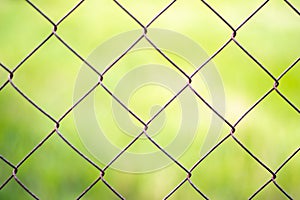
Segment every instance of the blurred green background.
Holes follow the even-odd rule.
[[[72,105],[74,87],[82,62],[53,36],[15,72],[13,81],[25,94],[57,121]],[[29,189],[41,199],[74,199],[99,176],[99,172],[64,143],[55,133],[18,169],[17,176]],[[274,171],[300,146],[300,115],[280,97],[276,92],[272,92],[236,126],[236,136],[249,150]],[[300,24],[299,17],[284,1],[276,0],[270,2],[237,32],[236,40],[276,77],[298,59],[300,54]],[[205,194],[211,199],[246,199],[273,176],[249,156],[233,139],[229,138],[193,171],[191,181]],[[87,0],[73,13],[58,26],[57,34],[85,59],[96,47],[115,35],[141,27],[112,1],[104,0]],[[30,104],[8,84],[0,92],[0,154],[16,166],[35,146],[53,130],[55,124]],[[225,49],[212,60],[219,72],[222,79],[226,98],[226,118],[232,125],[261,97],[273,87],[273,80],[232,41]],[[51,33],[53,26],[25,1],[0,0],[0,62],[10,70],[14,69],[22,60]],[[178,32],[190,38],[205,50],[209,56],[218,50],[231,36],[232,30],[200,1],[178,1],[152,24],[151,28],[161,28]],[[104,177],[125,199],[162,199],[186,177],[185,172],[174,163],[162,169],[152,172],[140,174],[127,173],[108,168]],[[206,1],[214,8],[236,29],[252,12],[262,4],[262,0],[246,1],[233,0],[229,1]],[[203,121],[192,144],[179,159],[180,163],[189,169],[201,158],[200,147],[203,143],[212,113],[199,99],[199,108]],[[299,153],[278,173],[277,183],[289,194],[296,199],[300,198],[300,160]],[[139,1],[120,1],[143,25],[147,23],[170,2],[165,0]],[[280,80],[279,90],[299,108],[300,104],[300,64],[298,64]],[[67,1],[31,0],[39,8],[56,24],[78,1],[72,0]],[[73,112],[61,122],[59,130],[71,143],[101,167],[106,166],[94,158],[82,143],[76,129]],[[0,199],[32,199],[15,181],[11,180],[0,192]],[[101,181],[85,195],[82,199],[118,199]],[[148,116],[151,98],[144,95],[147,91],[139,95],[137,93],[129,106],[134,110],[144,116]],[[114,67],[114,71],[107,74],[107,80],[117,80],[119,76],[117,68],[128,70],[142,61],[138,58],[147,57],[148,51],[131,57],[127,64],[120,62]],[[170,199],[201,199],[200,195],[186,182]],[[269,184],[255,199],[282,199],[286,198],[273,184]],[[0,159],[0,186],[11,174],[12,168]],[[205,85],[200,79],[194,81],[193,86],[210,101],[209,91],[205,91]],[[8,73],[0,66],[0,86],[7,81]],[[151,62],[166,63],[161,56],[151,56]],[[220,139],[230,132],[230,128],[224,123]],[[175,108],[167,112],[169,116],[178,115],[180,108]],[[165,100],[172,95],[166,92],[161,94]],[[291,0],[292,4],[299,9],[299,1]],[[163,127],[169,132],[178,126]],[[141,105],[131,103],[146,101]],[[118,143],[121,149],[126,144]],[[104,92],[99,87],[96,92]],[[114,84],[107,81],[108,87]],[[182,66],[186,71],[191,68]],[[161,137],[162,144],[166,139]],[[159,89],[155,93],[162,93]]]

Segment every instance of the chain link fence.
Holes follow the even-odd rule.
[[[247,48],[244,41],[238,39],[239,34],[245,33],[247,25],[255,23],[255,17],[267,11],[268,6],[273,7],[272,1],[257,1],[249,16],[241,20],[240,24],[236,26],[227,18],[217,4],[209,1],[196,1],[192,2],[202,6],[225,27],[230,29],[230,34],[221,37],[227,38],[209,57],[190,74],[167,54],[147,35],[152,26],[175,7],[180,1],[165,2],[163,7],[148,23],[144,23],[127,3],[122,1],[104,2],[93,2],[90,7],[84,7],[89,1],[79,1],[55,22],[50,11],[40,8],[38,2],[28,0],[23,2],[4,1],[3,5],[14,4],[25,6],[27,11],[44,21],[28,22],[32,26],[46,26],[45,30],[52,29],[31,51],[25,50],[28,55],[19,60],[19,52],[24,50],[11,46],[11,41],[19,39],[13,37],[1,43],[1,49],[10,49],[16,56],[9,61],[4,53],[0,58],[0,90],[1,108],[0,185],[0,199],[32,198],[37,199],[50,198],[53,191],[57,191],[59,198],[116,199],[173,199],[191,198],[208,199],[238,198],[261,199],[296,199],[300,197],[299,188],[299,136],[300,132],[299,119],[299,51],[289,56],[284,51],[280,55],[290,64],[279,67],[274,71],[260,61],[265,58],[258,57],[251,46]],[[115,66],[143,39],[187,82],[147,121],[137,114],[110,89],[108,80],[119,68]],[[71,136],[76,131],[65,124],[72,118],[74,110],[88,97],[93,95],[100,88],[124,110],[143,127],[142,131],[131,139],[108,163],[101,163],[86,151],[77,137]],[[148,132],[148,129],[161,114],[186,90],[191,91],[200,103],[224,124],[224,134],[200,157],[194,154],[185,153],[191,163],[174,156]],[[92,37],[105,31],[105,21],[118,21],[116,11],[130,20],[125,26],[137,26],[142,32],[129,47],[101,72],[80,51],[89,51],[75,48],[59,31],[64,28],[63,24],[80,10],[98,6],[105,10],[107,4],[113,4],[116,10],[111,11],[112,19],[99,19],[100,33],[98,27],[92,27],[89,33]],[[255,77],[243,79],[257,90],[268,87],[257,99],[255,94],[247,109],[240,112],[229,106],[225,115],[221,112],[193,85],[198,74],[213,61],[219,64],[217,59],[230,45],[240,50],[247,62],[251,62]],[[141,179],[135,178],[141,174],[130,175],[125,172],[117,172],[111,167],[131,148],[142,139],[148,141],[172,163],[172,171],[163,169],[155,174],[145,173]],[[96,76],[94,83],[82,93],[81,97],[66,108],[52,99],[64,102],[65,94],[56,92],[58,87],[63,87],[69,76],[76,77],[77,70],[68,73],[68,67],[82,63]],[[59,67],[49,82],[54,85],[50,91],[42,92],[38,99],[30,89],[30,84],[23,89],[23,84],[29,79],[35,79],[42,84],[49,72],[43,69],[44,64],[52,66],[55,61],[55,55],[66,50],[71,53],[73,65],[64,61],[64,57],[58,60]],[[233,79],[251,71],[233,55],[227,54],[228,60],[233,60],[230,66],[226,66],[228,76]],[[299,27],[299,11],[295,2],[285,0],[276,2],[287,11],[298,23],[290,25]],[[79,21],[72,25],[78,29],[68,29],[68,33],[73,36],[74,46],[81,41],[89,46],[88,39],[81,36],[80,32],[86,27]],[[23,23],[27,20],[25,16],[16,18],[22,29],[16,34],[29,38],[33,35],[43,35],[44,29],[37,33],[30,32]],[[299,49],[299,32],[295,32],[295,40],[287,34],[284,43],[290,40]],[[31,69],[30,59],[37,58],[36,64],[39,68],[38,73]],[[257,43],[259,49],[253,49],[258,52],[265,51],[253,36],[253,40],[247,43]],[[9,23],[8,18],[2,18],[1,23],[3,31]],[[39,102],[47,102],[58,110],[49,112],[47,106]],[[256,114],[261,108],[267,107],[270,114]],[[54,48],[52,44],[54,40],[63,46],[64,50]],[[204,31],[200,24],[191,23],[192,27],[199,31]],[[289,88],[284,89],[284,85],[291,79],[289,87],[298,92],[289,93]],[[148,2],[139,3],[141,12],[149,6]],[[275,122],[266,120],[270,115],[280,119]],[[281,48],[276,38],[271,48]],[[42,58],[38,59],[43,48],[49,49]],[[89,16],[82,16],[93,20],[94,9]],[[258,131],[254,126],[261,123],[262,128]],[[274,59],[266,53],[267,61]],[[24,127],[28,127],[29,131],[24,135]],[[172,23],[181,23],[179,13],[179,18]],[[34,114],[27,116],[25,109]],[[276,102],[268,106],[269,99]],[[263,135],[269,130],[273,130],[271,134]],[[251,94],[251,89],[242,92]],[[232,120],[231,113],[238,117]],[[43,182],[51,182],[46,187]],[[48,57],[51,62],[42,60]],[[288,47],[292,52],[296,48]],[[266,85],[262,77],[268,80]],[[25,104],[20,110],[19,104]],[[280,154],[279,162],[276,154]],[[268,13],[273,16],[278,13]],[[273,35],[267,35],[271,40]],[[53,147],[49,144],[59,144]],[[273,159],[278,162],[268,162]],[[58,86],[54,83],[61,81]],[[250,130],[246,135],[245,129]],[[262,149],[263,155],[257,148]],[[267,21],[271,24],[277,22]],[[216,40],[212,34],[212,40]],[[25,76],[22,72],[27,71]],[[4,63],[3,58],[8,64]]]

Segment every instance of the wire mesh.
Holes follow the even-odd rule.
[[[35,187],[28,187],[25,183],[24,178],[20,178],[18,174],[22,171],[21,166],[28,162],[31,162],[31,157],[36,154],[39,149],[56,136],[63,142],[66,147],[68,146],[80,157],[82,161],[93,167],[99,175],[84,189],[78,193],[76,198],[80,199],[86,196],[99,182],[103,182],[107,189],[113,193],[115,197],[120,199],[133,198],[125,195],[116,188],[117,183],[112,183],[105,178],[110,174],[109,170],[114,163],[135,143],[143,136],[144,136],[160,151],[164,154],[180,169],[186,174],[186,177],[179,182],[177,186],[173,187],[169,192],[164,194],[166,199],[173,197],[182,188],[187,184],[199,195],[199,198],[209,199],[211,198],[200,185],[195,183],[195,179],[201,180],[201,176],[193,177],[195,170],[200,169],[203,163],[228,140],[232,140],[240,147],[240,151],[244,151],[259,166],[264,169],[269,179],[254,191],[248,198],[253,200],[269,186],[273,184],[283,197],[287,199],[296,199],[300,197],[294,196],[287,191],[284,186],[277,181],[281,171],[299,156],[299,141],[294,141],[298,147],[274,170],[261,158],[256,155],[236,134],[240,130],[237,126],[243,122],[255,109],[271,95],[275,94],[289,105],[289,112],[296,112],[299,120],[299,108],[280,88],[282,78],[293,72],[294,69],[298,67],[300,56],[293,60],[279,76],[275,75],[254,56],[237,38],[241,29],[253,19],[258,13],[263,12],[263,8],[268,5],[270,1],[261,2],[259,6],[239,25],[235,27],[228,21],[222,15],[212,4],[206,1],[199,1],[199,3],[204,5],[224,24],[231,29],[231,35],[229,35],[227,41],[191,74],[187,73],[161,50],[147,35],[148,29],[162,16],[176,4],[175,0],[170,2],[145,25],[127,9],[126,4],[119,1],[112,1],[120,8],[118,12],[123,12],[131,18],[139,27],[143,32],[130,47],[125,51],[110,65],[106,67],[104,71],[98,71],[96,67],[89,63],[89,61],[70,45],[65,40],[58,32],[62,23],[68,18],[72,18],[72,13],[82,6],[87,2],[82,0],[75,4],[75,6],[56,22],[53,20],[32,1],[27,0],[26,2],[17,2],[20,4],[27,4],[46,20],[47,25],[52,28],[51,33],[46,36],[33,50],[12,69],[4,64],[0,63],[1,69],[8,77],[0,87],[0,93],[6,89],[15,90],[27,102],[32,106],[40,113],[50,120],[53,127],[46,136],[41,139],[34,147],[28,151],[26,155],[20,159],[16,163],[11,161],[10,157],[0,155],[1,162],[13,172],[4,181],[0,183],[0,189],[4,190],[10,182],[16,182],[25,192],[35,199],[40,199],[39,195],[35,194]],[[153,48],[166,59],[175,70],[186,78],[186,84],[182,85],[182,89],[176,94],[148,121],[144,121],[141,117],[136,114],[109,89],[105,82],[107,73],[112,70],[117,63],[136,45],[139,43],[142,38],[146,39]],[[37,103],[28,95],[27,95],[15,81],[16,76],[18,76],[17,72],[23,68],[25,63],[39,51],[43,46],[49,43],[50,39],[54,39],[60,42],[64,46],[82,62],[86,64],[98,77],[98,81],[88,90],[71,106],[59,117],[53,116],[43,109],[43,105]],[[108,163],[103,166],[101,166],[83,153],[65,137],[61,129],[64,120],[71,115],[74,109],[98,88],[102,88],[114,99],[134,118],[144,127],[144,130],[139,134]],[[147,130],[155,118],[168,107],[170,103],[180,95],[180,93],[187,89],[191,90],[198,99],[202,102],[215,114],[223,121],[230,130],[226,135],[196,162],[190,168],[182,163],[167,151],[148,134]],[[223,51],[230,44],[236,46],[262,70],[267,76],[273,80],[273,84],[268,87],[271,88],[267,91],[234,122],[232,122],[220,113],[192,85],[196,74],[200,73],[203,68]],[[300,14],[299,11],[293,3],[285,0],[284,3],[297,18]],[[0,135],[8,135],[10,132],[3,131]],[[154,192],[148,187],[148,196]],[[297,130],[294,131],[299,135],[299,125]],[[17,147],[11,147],[18,152]],[[234,163],[238,165],[238,161],[233,161]],[[256,81],[254,76],[252,81]],[[290,137],[287,132],[286,137]],[[295,177],[300,174],[294,174]],[[121,182],[126,180],[118,180]],[[246,168],[244,173],[247,173]]]

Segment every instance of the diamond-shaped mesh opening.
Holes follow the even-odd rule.
[[[262,160],[263,160],[265,164],[274,170],[281,164],[283,160],[289,156],[298,146],[294,141],[300,139],[299,134],[298,127],[300,122],[297,115],[279,95],[275,93],[271,94],[262,102],[239,124],[240,128],[237,132],[236,135],[245,145],[250,150]],[[265,126],[248,126],[251,124],[255,124],[257,123],[263,123]],[[290,122],[284,125],[283,123],[283,119],[284,119]],[[275,109],[270,102],[276,103]],[[270,141],[270,136],[273,138]],[[261,134],[254,134],[259,133]]]
[[[1,155],[2,155],[12,162],[16,164],[47,134],[44,133],[50,130],[53,126],[52,122],[48,118],[42,114],[29,103],[24,99],[19,94],[15,92],[9,84],[2,90],[0,95],[1,113],[2,117],[0,119],[0,143]]]
[[[6,68],[12,69],[16,67],[46,36],[50,34],[52,28],[50,23],[48,22],[34,10],[25,2],[11,2],[5,1],[1,3],[0,14],[0,27],[1,31],[0,44],[1,42],[0,56],[1,62],[8,66]]]
[[[112,2],[101,2],[93,0],[84,2],[72,14],[63,21],[58,30],[58,34],[63,38],[81,55],[86,57],[96,48],[101,44],[107,40],[111,38],[111,36],[116,35],[119,33],[141,28],[138,24],[133,23],[131,19],[126,13],[120,12],[120,8]]]
[[[52,198],[54,199],[63,197],[68,199],[72,198],[73,199],[80,195],[81,191],[85,189],[86,185],[93,181],[95,176],[99,174],[98,170],[92,166],[76,153],[56,135],[52,135],[44,144],[43,147],[34,152],[31,157],[22,164],[18,171],[17,176],[27,187],[31,189],[33,193],[42,198]],[[66,157],[70,158],[67,162]],[[61,154],[62,150],[65,154]]]
[[[275,185],[271,184],[267,186],[254,198],[261,199],[287,199],[287,197],[281,192],[278,189]]]
[[[66,2],[62,2],[57,0],[53,1],[43,1],[31,0],[32,4],[36,6],[39,9],[47,16],[53,21],[56,22],[59,20],[70,10],[78,3],[81,2],[77,0],[73,0]]]
[[[169,4],[170,4],[170,1],[166,0],[160,1],[162,0],[158,0],[150,1],[149,0],[141,2],[140,1],[136,1],[120,0],[119,3],[124,6],[127,11],[136,18],[143,24],[145,25],[151,21],[154,16],[155,16]],[[145,9],[140,9],[138,8],[142,7]]]
[[[263,2],[264,1],[258,0],[244,2],[236,0],[230,1],[213,0],[209,0],[205,2],[207,3],[206,4],[210,6],[232,26],[235,27],[239,26],[243,21],[245,19],[260,6]]]
[[[131,197],[134,199],[153,199],[151,198],[159,199],[163,199],[170,190],[175,187],[180,180],[185,178],[185,173],[174,164],[170,164],[169,167],[158,170],[151,173],[140,174],[124,173],[119,171],[113,170],[108,170],[108,174],[107,179],[121,194],[130,198]],[[135,191],[131,191],[132,186],[133,187],[138,189]],[[119,176],[124,182],[119,183]],[[172,176],[175,172],[178,176]],[[149,192],[149,186],[152,189]],[[144,187],[145,184],[148,187]]]
[[[212,60],[216,65],[220,73],[224,86],[225,93],[227,102],[227,111],[226,113],[227,119],[233,123],[244,113],[248,110],[250,106],[254,104],[259,98],[269,90],[273,83],[273,80],[263,71],[259,65],[258,65],[240,49],[234,43],[230,44]],[[255,76],[255,82],[251,77]]]
[[[173,194],[171,200],[172,198],[175,199],[204,199],[198,192],[194,190],[188,182],[186,182]]]
[[[300,166],[299,158],[298,160],[297,157],[299,157],[300,156],[296,154],[295,157],[296,155],[296,159],[291,161],[278,172],[278,176],[277,181],[287,192],[289,194],[292,196],[298,197],[300,194],[300,193],[297,186],[300,184],[299,181],[298,175],[294,170],[294,169],[298,169]]]
[[[189,1],[188,3],[180,1],[177,1],[149,27],[167,29],[180,33],[189,38],[192,38],[192,40],[203,48],[210,55],[214,53],[223,44],[228,40],[228,36],[232,33],[229,27],[225,24],[208,8],[202,3],[198,1]],[[186,51],[193,51],[187,47],[183,50]]]
[[[1,199],[22,199],[29,200],[33,198],[21,187],[20,186],[15,180],[11,180],[13,181],[8,182],[6,186],[1,190],[0,195]]]
[[[237,36],[238,41],[240,41],[251,54],[264,64],[265,67],[275,76],[279,76],[284,69],[292,62],[299,57],[300,51],[299,49],[300,41],[298,34],[300,30],[299,16],[295,15],[285,4],[283,1],[275,1],[268,4],[259,12],[243,27],[241,29]]]
[[[219,146],[217,150],[211,154],[193,171],[191,179],[196,186],[207,196],[214,199],[227,199],[231,198],[242,199],[249,197],[262,184],[270,177],[266,170],[248,156],[245,152],[241,151],[240,147],[234,143],[233,139],[229,139]],[[235,187],[238,183],[239,187]],[[221,179],[218,177],[224,177]]]
[[[81,64],[80,60],[73,54],[55,38],[51,38],[47,43],[40,48],[36,53],[27,60],[17,72],[13,80],[16,85],[20,85],[21,90],[37,104],[39,105],[43,105],[43,108],[56,118],[60,117],[72,104],[72,93],[77,72]]]

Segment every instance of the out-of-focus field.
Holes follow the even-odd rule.
[[[74,91],[77,75],[83,63],[54,36],[53,36],[14,73],[13,83],[32,100],[57,121],[74,103]],[[74,199],[99,176],[99,172],[71,149],[58,135],[54,133],[18,170],[17,177],[35,194],[41,199]],[[237,125],[235,135],[245,146],[274,172],[300,145],[300,114],[274,91],[273,91]],[[276,78],[300,57],[300,17],[283,1],[275,0],[270,2],[237,32],[236,40]],[[210,155],[193,171],[191,179],[198,188],[211,199],[247,199],[273,176],[256,161],[230,137]],[[95,48],[112,37],[124,32],[139,29],[143,32],[142,28],[115,3],[107,0],[87,0],[58,26],[57,34],[84,58],[88,58]],[[41,141],[53,130],[55,124],[27,101],[8,83],[0,92],[0,155],[16,165]],[[274,80],[265,72],[232,41],[212,61],[218,70],[223,83],[226,100],[226,112],[224,116],[232,125],[274,85]],[[14,69],[20,62],[52,32],[53,26],[25,1],[0,0],[0,63],[10,70]],[[188,37],[195,42],[211,57],[231,36],[232,30],[206,6],[201,1],[190,0],[176,2],[149,27],[175,31]],[[175,164],[170,164],[162,169],[151,172],[139,174],[123,172],[110,168],[106,170],[105,180],[127,199],[162,199],[186,177],[186,173]],[[175,70],[154,50],[130,54],[118,63],[104,78],[104,82],[112,91],[122,75],[139,65],[151,63],[164,64]],[[240,24],[264,2],[260,0],[248,1],[232,0],[228,1],[215,0],[207,2],[236,29]],[[201,115],[197,134],[189,147],[177,160],[189,170],[204,154],[200,153],[213,113],[198,99],[198,108]],[[151,102],[162,105],[172,96],[170,92],[161,88],[145,87],[143,91],[134,93],[128,106],[146,120],[150,118]],[[277,175],[277,183],[289,194],[296,199],[300,198],[300,158],[298,153]],[[165,0],[141,1],[127,1],[118,1],[145,25],[170,2]],[[300,63],[297,63],[280,81],[278,88],[299,110],[300,107]],[[73,145],[101,167],[107,164],[99,162],[84,146],[77,131],[73,112],[60,122],[59,130]],[[72,0],[67,1],[33,0],[31,1],[54,22],[58,22],[78,1]],[[30,195],[13,179],[0,190],[0,199],[31,199]],[[82,199],[118,199],[101,180]],[[111,99],[108,95],[104,95],[106,99],[102,101],[104,90],[100,87],[95,91],[97,119],[105,124],[105,117],[101,113],[101,108],[109,107]],[[170,199],[201,199],[200,195],[186,182]],[[285,199],[284,195],[271,183],[257,195],[255,199]],[[210,102],[212,98],[200,75],[195,77],[194,88]],[[127,151],[138,152],[154,151],[158,150],[148,140],[144,140]],[[0,159],[0,186],[12,173],[13,169]],[[166,113],[166,120],[176,120],[181,111],[177,100]],[[122,149],[132,138],[126,135],[122,141],[118,141],[113,133],[107,133],[112,142]],[[171,139],[178,124],[174,123],[166,123],[164,130]],[[0,87],[6,82],[9,74],[4,68],[0,66]],[[183,69],[191,73],[191,68],[177,56],[173,55]],[[224,123],[219,141],[230,132],[230,127]],[[158,134],[157,141],[163,146],[168,145],[168,138]],[[115,124],[107,121],[106,126],[107,132],[117,129]],[[299,0],[289,1],[299,10]],[[98,78],[95,73],[94,79],[96,84]]]

